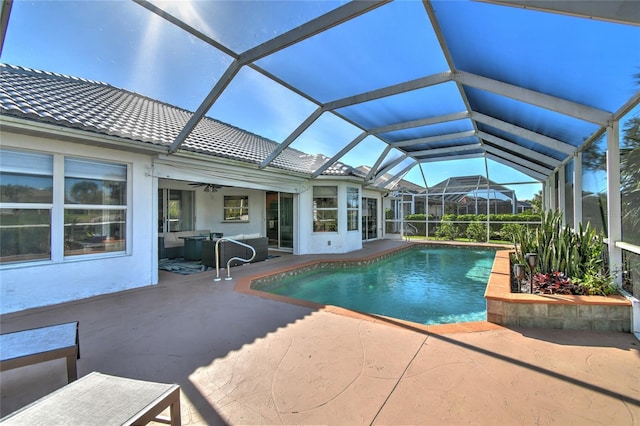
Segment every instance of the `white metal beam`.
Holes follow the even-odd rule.
[[[546,176],[540,173],[514,163],[496,155],[490,153],[486,153],[486,158],[488,158],[505,165],[519,171],[528,176],[532,178],[541,182],[545,180]]]
[[[292,143],[301,134],[319,118],[324,112],[324,108],[319,107],[302,122],[284,141],[277,145],[275,149],[263,160],[259,167],[262,168],[266,167]]]
[[[393,168],[394,167],[403,161],[409,156],[405,154],[404,154],[392,161],[388,164],[384,166],[384,168],[375,174],[376,178],[383,175]]]
[[[507,132],[530,140],[534,142],[547,147],[567,154],[572,155],[577,151],[577,148],[569,144],[540,134],[504,121],[476,112],[472,112],[471,117],[472,119]]]
[[[412,157],[416,157],[426,155],[433,155],[460,152],[476,149],[482,149],[483,145],[479,143],[474,144],[462,145],[431,149],[416,151],[405,151]]]
[[[262,58],[313,36],[326,30],[343,23],[368,12],[390,2],[390,0],[383,0],[379,1],[359,1],[349,2],[319,17],[305,23],[293,29],[244,52],[240,55],[239,60],[244,64],[256,61]]]
[[[364,138],[368,136],[368,132],[364,132],[359,135],[351,142],[327,161],[319,168],[312,174],[312,178],[316,178],[348,152],[360,143]]]
[[[400,179],[419,162],[415,161],[414,162],[410,164],[406,167],[401,170],[400,172],[385,180],[379,184],[375,186],[379,188],[383,188],[390,182],[392,182],[397,179]]]
[[[466,131],[434,136],[407,140],[396,142],[389,143],[392,147],[397,148],[431,143],[445,141],[450,140],[461,139],[475,136],[475,131],[471,130],[472,131]]]
[[[231,81],[235,75],[239,72],[241,65],[237,60],[234,60],[227,69],[214,86],[210,92],[180,132],[169,148],[169,153],[176,152],[180,146],[185,140],[205,115]]]
[[[478,136],[488,142],[496,144],[501,148],[506,148],[513,152],[516,152],[530,159],[535,160],[549,166],[550,169],[554,169],[560,165],[561,161],[538,152],[524,147],[491,134],[482,131],[478,132]]]
[[[457,155],[454,157],[447,156],[437,157],[425,159],[420,159],[419,162],[422,163],[432,162],[447,161],[463,159],[478,158],[482,157],[486,154],[480,153],[475,153],[473,154],[463,154]]]
[[[600,126],[605,126],[614,118],[612,113],[570,101],[495,80],[466,72],[458,71],[454,73],[454,80],[459,82],[464,85],[473,87],[494,93],[556,112],[582,120],[597,124]]]
[[[607,154],[606,158],[607,170],[607,227],[609,266],[612,271],[622,267],[622,250],[615,244],[622,241],[622,228],[621,222],[622,213],[621,204],[620,179],[619,121],[616,120],[612,125],[607,128]],[[621,286],[622,282],[621,273],[613,273],[615,285]]]
[[[238,54],[190,25],[172,15],[156,5],[146,0],[132,0],[136,3],[175,25],[193,36],[210,45],[216,48],[235,59],[238,59]]]
[[[604,1],[582,0],[560,1],[538,0],[479,0],[493,3],[522,8],[562,14],[590,19],[594,19],[630,25],[640,25],[640,9],[637,0],[610,0]]]
[[[386,156],[388,155],[392,148],[391,146],[387,145],[374,164],[371,168],[365,179],[368,181],[372,179],[376,174],[376,172],[378,168]]]
[[[324,107],[328,110],[333,110],[373,100],[391,96],[419,89],[447,82],[452,80],[452,72],[445,72],[432,75],[405,82],[387,87],[356,95],[326,103]]]
[[[538,172],[542,174],[547,176],[553,172],[553,169],[547,168],[536,163],[530,161],[517,155],[511,154],[504,151],[498,148],[492,147],[494,146],[484,145],[484,149],[488,152],[501,157],[512,162],[523,166]]]
[[[168,152],[172,153],[176,151],[215,102],[242,66],[252,63],[264,57],[310,37],[388,3],[391,0],[382,0],[375,2],[350,2],[287,32],[265,42],[238,55],[202,103],[171,145]],[[145,1],[140,1],[143,6],[148,7]]]
[[[13,0],[3,0],[0,4],[0,56],[2,55],[3,47],[11,11],[13,2]]]
[[[368,133],[375,134],[384,133],[429,125],[452,121],[460,120],[469,118],[469,113],[466,111],[463,112],[453,113],[440,116],[420,119],[399,123],[383,126],[376,128],[370,129]]]

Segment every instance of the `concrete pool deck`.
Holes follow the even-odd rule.
[[[283,256],[230,270],[234,280],[214,282],[215,270],[186,276],[161,271],[159,285],[0,317],[2,332],[72,321],[80,321],[81,358],[78,362],[79,377],[94,371],[147,380],[177,383],[182,387],[182,424],[522,424],[589,424],[628,425],[640,424],[640,344],[631,333],[623,333],[506,328],[486,322],[426,327],[346,312],[336,315],[334,309],[294,305],[233,290],[240,281],[317,260],[363,258],[406,244],[400,241],[368,242],[363,250],[343,256]],[[2,416],[65,384],[65,363],[61,360],[1,373],[1,409]]]

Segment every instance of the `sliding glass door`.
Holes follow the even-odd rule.
[[[364,241],[378,238],[378,233],[377,231],[378,227],[377,222],[378,222],[377,213],[377,199],[371,198],[362,198],[362,240]]]
[[[266,199],[267,223],[267,236],[269,240],[269,246],[271,247],[288,250],[293,249],[294,209],[294,199],[293,194],[289,193],[271,192],[266,192]]]
[[[158,189],[158,221],[159,225],[158,232],[173,232],[194,230],[194,191],[167,189]]]

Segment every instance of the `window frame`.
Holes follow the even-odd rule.
[[[246,223],[250,222],[249,195],[224,195],[223,200],[223,222],[238,223]],[[241,206],[234,206],[228,205],[228,201],[241,200]],[[240,211],[237,219],[234,219],[232,215],[229,215],[229,212],[240,209]],[[246,212],[246,218],[243,218],[243,212]],[[243,206],[243,202],[245,202],[247,206]]]
[[[361,205],[360,189],[356,187],[347,187],[346,191],[347,207],[347,231],[350,232],[359,231],[360,219],[360,203]],[[351,204],[355,201],[355,205]]]
[[[339,229],[339,190],[338,186],[314,185],[312,191],[312,233],[325,233],[329,232],[333,233],[337,233]],[[322,207],[318,207],[318,205],[324,205],[326,202],[318,203],[319,199],[326,200],[335,199],[335,206]],[[335,189],[335,195],[331,194],[319,194],[320,188],[327,190],[328,189]],[[325,219],[325,214],[334,212],[334,218]],[[332,220],[334,224],[329,224]]]
[[[113,161],[100,158],[83,157],[66,153],[56,153],[11,147],[4,147],[0,150],[28,154],[34,154],[52,157],[52,198],[51,203],[10,203],[0,201],[0,209],[11,209],[49,210],[50,214],[49,239],[49,257],[43,258],[0,262],[0,268],[37,264],[60,263],[106,257],[117,257],[127,255],[130,245],[131,226],[132,178],[132,167],[130,163],[125,161]],[[78,160],[91,163],[122,167],[121,179],[124,183],[124,193],[120,200],[126,204],[87,204],[67,203],[65,199],[65,160]],[[82,253],[75,253],[68,256],[65,252],[65,216],[68,209],[93,210],[100,210],[104,212],[121,211],[120,221],[121,239],[117,241],[107,236],[101,241],[94,244],[92,251],[86,250]],[[7,164],[7,168],[2,168],[2,172],[12,169],[12,164]],[[35,168],[34,174],[44,174]],[[104,183],[113,180],[105,178]],[[106,222],[107,227],[111,222]]]

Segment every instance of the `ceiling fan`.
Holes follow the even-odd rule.
[[[193,182],[194,183],[189,183],[190,186],[199,187],[203,187],[204,192],[217,192],[218,188],[219,189],[223,187],[220,185],[207,183],[203,183]]]

